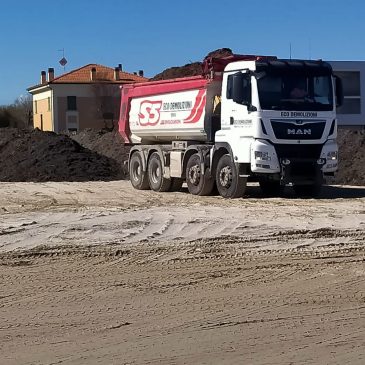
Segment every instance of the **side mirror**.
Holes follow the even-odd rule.
[[[232,76],[232,98],[234,102],[248,106],[251,105],[251,88],[250,77],[249,75],[239,72],[233,75]]]
[[[232,97],[233,101],[237,103],[242,104],[242,103],[244,99],[243,84],[244,76],[241,72],[235,73],[237,74],[232,75]]]
[[[343,95],[343,91],[342,80],[337,76],[335,76],[335,80],[336,98],[336,106],[339,107],[343,104],[344,97]]]

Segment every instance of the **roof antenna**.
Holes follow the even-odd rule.
[[[59,62],[62,67],[63,65],[64,73],[66,69],[66,67],[65,67],[68,61],[67,60],[65,57],[65,53],[64,48],[60,49],[59,48],[58,52],[62,52],[62,57]]]
[[[292,58],[292,46],[290,41],[290,61]]]

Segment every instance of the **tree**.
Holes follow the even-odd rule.
[[[29,93],[28,95],[18,97],[11,105],[0,106],[0,127],[27,128],[32,127],[32,97]]]
[[[96,118],[104,120],[104,128],[109,130],[113,130],[116,126],[116,122],[119,118],[120,96],[120,89],[118,84],[105,83],[100,82],[93,84],[93,92],[95,96],[96,100]]]

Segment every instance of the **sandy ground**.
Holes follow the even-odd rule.
[[[184,191],[177,193],[158,193],[134,191],[126,181],[112,182],[59,183],[0,183],[0,364],[365,364],[365,187],[326,187],[320,199],[295,199],[288,190],[286,197],[268,199],[261,197],[257,187],[250,187],[245,199],[225,200],[219,197],[194,197]]]

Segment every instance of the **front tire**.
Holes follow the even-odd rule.
[[[140,190],[148,190],[149,188],[149,184],[148,180],[147,173],[146,171],[143,171],[143,166],[141,152],[137,151],[132,154],[132,155],[129,162],[129,174],[131,183],[134,188]]]
[[[149,185],[151,189],[157,192],[165,192],[169,190],[171,185],[171,179],[163,178],[163,167],[164,167],[159,154],[155,151],[151,156],[148,163],[148,177]]]
[[[239,177],[237,169],[230,155],[227,154],[222,156],[218,162],[216,173],[216,183],[218,191],[221,196],[225,198],[236,198],[241,197],[244,195],[247,183],[247,178]]]
[[[200,155],[196,153],[192,155],[189,159],[187,163],[186,174],[186,181],[188,189],[191,194],[201,196],[208,195],[212,192],[214,185],[214,181],[210,174],[208,170],[206,170],[204,175],[202,174],[201,169],[201,160]]]

